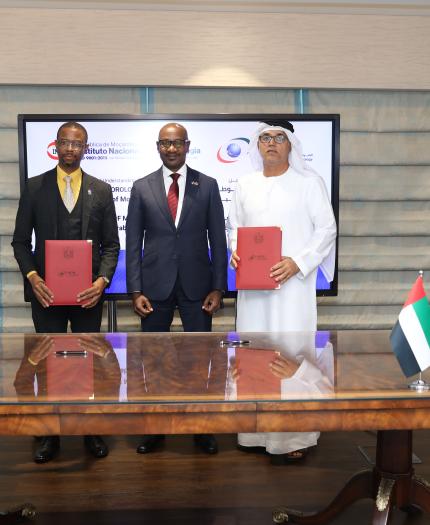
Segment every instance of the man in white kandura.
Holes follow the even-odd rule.
[[[283,120],[279,126],[277,122],[260,124],[250,145],[250,154],[257,171],[239,179],[233,198],[227,223],[229,246],[232,253],[231,264],[235,269],[240,263],[240,255],[236,251],[238,226],[280,226],[282,230],[282,256],[280,261],[272,267],[270,275],[282,286],[276,290],[242,290],[238,291],[236,329],[240,332],[257,332],[315,331],[317,327],[316,284],[318,265],[329,282],[333,279],[336,230],[336,222],[324,182],[303,158],[300,141],[295,137],[292,124]],[[283,433],[265,433],[239,434],[239,448],[253,451],[264,450],[273,455],[281,455],[285,463],[304,458],[308,447],[316,445],[319,432]]]

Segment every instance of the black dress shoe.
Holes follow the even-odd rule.
[[[60,441],[58,436],[44,436],[40,438],[40,443],[36,449],[33,458],[36,463],[45,463],[51,461],[55,457],[59,450],[60,445]]]
[[[95,436],[84,436],[84,442],[86,447],[93,457],[98,458],[102,458],[108,456],[109,450],[106,444],[103,439],[99,436],[93,435]]]
[[[214,454],[218,453],[218,447],[217,442],[213,434],[195,434],[194,437],[195,444],[201,448],[205,453],[210,454]]]
[[[149,453],[153,451],[164,441],[165,437],[164,435],[144,435],[142,439],[136,450],[136,452],[140,454],[144,454]]]
[[[267,454],[266,449],[265,447],[261,446],[245,446],[238,444],[237,445],[237,449],[242,452],[248,453],[263,454]]]

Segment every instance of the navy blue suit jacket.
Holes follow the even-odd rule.
[[[183,205],[178,227],[176,228],[169,209],[163,177],[162,168],[136,181],[133,185],[129,203],[126,230],[126,264],[128,293],[140,291],[151,300],[164,301],[172,291],[178,275],[183,289],[188,298],[192,300],[204,299],[209,292],[214,289],[225,290],[227,285],[227,254],[223,206],[216,180],[188,167]],[[212,256],[208,255],[208,239]],[[142,258],[142,244],[144,240],[144,253]]]

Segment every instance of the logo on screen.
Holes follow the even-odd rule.
[[[55,141],[53,141],[49,143],[47,147],[47,154],[50,158],[54,160],[58,160],[58,158]]]
[[[232,139],[223,145],[219,148],[217,154],[217,158],[220,162],[225,163],[232,163],[236,162],[242,158],[248,152],[248,148],[250,140],[244,137],[238,137]]]

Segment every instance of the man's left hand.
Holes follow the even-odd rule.
[[[77,301],[81,304],[82,308],[91,308],[95,306],[99,301],[101,297],[106,286],[105,280],[101,277],[98,277],[93,283],[91,287],[79,293],[77,297]]]
[[[219,309],[221,302],[222,296],[222,292],[219,290],[212,290],[206,297],[203,303],[202,309],[211,316]]]
[[[278,355],[273,362],[269,363],[269,367],[272,373],[277,377],[281,379],[285,379],[293,376],[297,372],[299,365],[295,362],[281,355]]]
[[[283,256],[280,262],[274,265],[270,270],[270,277],[273,277],[278,284],[283,284],[289,279],[298,273],[301,270],[292,258]]]
[[[96,335],[92,334],[93,335],[81,335],[79,338],[79,344],[82,349],[83,350],[89,353],[92,353],[100,357],[105,358],[114,350],[110,342],[105,339],[104,337],[97,334]]]

